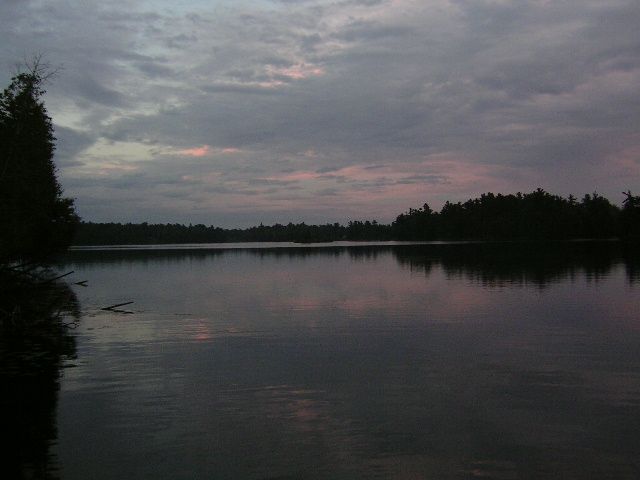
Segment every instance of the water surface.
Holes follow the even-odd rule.
[[[639,478],[640,472],[640,286],[636,258],[617,245],[583,243],[542,250],[502,244],[343,246],[180,250],[74,251],[59,265],[90,285],[75,288],[84,314],[75,333],[77,357],[63,373],[57,404],[57,430],[51,448],[58,476],[65,479],[162,478],[170,479],[363,478],[400,479]],[[135,302],[111,312],[100,308],[129,301]]]

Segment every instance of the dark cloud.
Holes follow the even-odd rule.
[[[431,184],[438,184],[449,183],[449,179],[445,176],[441,175],[411,175],[413,176],[408,176],[396,181],[395,183],[400,184],[414,184],[418,183]]]
[[[56,163],[62,167],[79,166],[84,164],[76,158],[78,154],[93,144],[96,139],[95,134],[91,134],[84,132],[61,126],[54,126],[54,132],[57,140],[56,147]]]
[[[198,41],[198,37],[194,35],[190,35],[183,33],[171,36],[165,38],[164,42],[169,48],[176,49],[182,49],[186,48],[190,45]]]
[[[120,107],[124,105],[126,100],[124,95],[113,89],[105,86],[95,79],[89,76],[84,77],[79,79],[75,86],[75,91],[77,95],[89,101],[114,107]]]
[[[414,28],[402,25],[386,25],[378,22],[362,21],[353,21],[334,36],[336,38],[350,42],[357,42],[388,41],[395,38],[406,38],[414,33]]]
[[[218,83],[219,84],[204,85],[200,87],[204,92],[213,93],[247,94],[270,95],[279,93],[279,88],[253,84]]]
[[[149,59],[150,60],[146,60],[135,62],[134,64],[138,69],[148,77],[155,78],[170,78],[175,76],[174,70],[170,67],[166,65],[166,62],[153,60]]]

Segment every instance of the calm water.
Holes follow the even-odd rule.
[[[637,258],[616,246],[584,243],[543,251],[523,247],[475,245],[363,246],[350,247],[190,250],[80,251],[71,253],[58,268],[75,271],[73,281],[88,280],[88,287],[74,286],[83,313],[75,330],[76,358],[66,359],[50,411],[52,428],[42,449],[48,473],[63,479],[154,478],[276,479],[305,478],[461,479],[478,478],[513,479],[640,479],[640,277]],[[130,301],[135,302],[110,313],[99,308]]]

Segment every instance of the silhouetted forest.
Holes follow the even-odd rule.
[[[621,238],[638,237],[640,198],[627,192],[621,209],[597,193],[585,195],[579,202],[573,195],[566,198],[538,189],[528,194],[507,195],[488,193],[462,203],[445,203],[440,212],[433,212],[426,203],[422,208],[399,215],[392,225],[395,239],[407,240],[465,239],[484,240],[537,240]]]
[[[598,193],[586,194],[579,202],[573,195],[566,198],[538,189],[530,193],[504,194],[485,193],[478,198],[456,203],[446,202],[439,212],[433,211],[426,202],[421,208],[413,209],[401,214],[389,225],[379,223],[375,220],[351,221],[346,225],[337,223],[321,225],[289,224],[261,225],[245,229],[226,229],[206,225],[93,223],[87,222],[81,223],[74,241],[75,245],[177,244],[193,243],[254,242],[297,242],[368,241],[495,240],[549,240],[617,238],[640,239],[640,197],[627,192],[620,208]]]
[[[321,225],[308,225],[304,223],[266,226],[262,225],[245,229],[227,229],[199,224],[186,226],[178,224],[139,224],[101,223],[81,222],[74,243],[76,245],[104,245],[192,243],[257,242],[297,242],[301,243],[338,241],[343,240],[392,240],[391,226],[379,224],[375,221],[351,221],[345,226],[337,223]]]
[[[45,261],[55,254],[65,250],[71,241],[78,219],[71,199],[63,197],[63,191],[57,179],[53,159],[55,148],[55,140],[52,123],[42,100],[44,94],[43,85],[49,75],[45,66],[41,66],[37,57],[26,70],[14,76],[9,86],[0,93],[0,226],[0,264],[23,263]]]

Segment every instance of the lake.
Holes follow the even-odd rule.
[[[35,410],[41,413],[22,422],[44,432],[20,461],[38,475],[67,479],[151,478],[156,479],[372,479],[640,479],[640,270],[637,252],[615,243],[574,242],[545,247],[506,244],[261,245],[72,250],[56,267],[62,272],[73,270],[70,283],[86,280],[88,286],[73,285],[80,311],[76,328],[68,331],[75,353],[65,356]],[[128,302],[109,311],[101,308]]]

